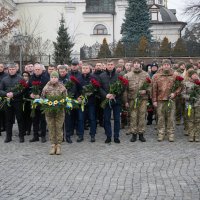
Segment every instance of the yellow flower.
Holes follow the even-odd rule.
[[[52,106],[52,102],[50,100],[48,103],[49,106]]]
[[[58,103],[58,101],[56,99],[54,102],[54,105],[57,105]]]
[[[65,101],[66,100],[62,99],[61,98],[60,103],[64,103]]]

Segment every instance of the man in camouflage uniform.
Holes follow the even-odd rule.
[[[176,96],[180,94],[181,90],[181,86],[173,93],[172,94],[171,89],[175,82],[176,76],[175,77],[174,72],[171,68],[171,61],[166,59],[162,61],[162,67],[157,74],[155,74],[153,78],[152,91],[152,98],[153,104],[157,109],[158,122],[157,126],[158,130],[158,141],[162,141],[164,138],[166,131],[169,136],[169,141],[172,142],[174,141],[175,121],[175,104],[174,100]]]
[[[187,110],[188,112],[189,106],[191,106],[191,114],[188,113],[190,112],[185,113],[187,114],[187,132],[189,136],[189,141],[191,142],[196,141],[194,142],[199,142],[199,138],[200,122],[200,97],[199,99],[200,93],[200,86],[196,84],[195,85],[195,81],[200,81],[197,72],[194,70],[190,70],[188,76],[189,76],[189,80],[184,82],[184,89],[182,93],[185,100],[186,100]],[[195,91],[197,94],[197,96],[195,100],[192,100],[190,97],[190,93],[193,92],[192,89],[193,91],[195,86]]]
[[[50,155],[56,154],[59,155],[61,154],[61,144],[63,140],[63,131],[62,129],[64,121],[65,113],[64,115],[64,110],[61,110],[57,112],[45,112],[46,119],[49,131],[49,136],[52,147],[50,151]],[[50,80],[43,89],[42,93],[42,97],[55,96],[63,96],[63,98],[66,97],[67,94],[66,89],[63,84],[58,81],[59,76],[57,72],[55,71],[53,71],[50,76]]]
[[[148,78],[148,73],[142,70],[141,67],[140,61],[136,58],[133,63],[133,70],[125,75],[124,77],[129,80],[129,84],[125,91],[123,96],[126,107],[130,109],[130,127],[129,131],[132,135],[131,142],[135,142],[137,139],[137,133],[139,136],[139,140],[143,142],[147,141],[144,137],[145,129],[146,125],[145,120],[145,116],[147,107],[147,103],[149,90],[140,90],[141,86],[143,85],[146,80],[147,76]],[[138,94],[139,93],[140,98],[139,98],[137,106],[135,106],[135,102]]]
[[[185,101],[182,96],[181,94],[177,96],[175,100],[176,109],[175,116],[176,121],[176,125],[180,125],[181,123],[181,119],[183,118],[185,109]],[[175,75],[181,76],[183,77],[186,70],[185,63],[183,62],[179,62],[178,64],[178,68],[175,72]]]

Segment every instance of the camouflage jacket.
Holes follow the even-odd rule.
[[[183,98],[187,101],[186,102],[187,105],[193,103],[191,102],[190,101],[190,94],[192,91],[195,85],[196,84],[190,81],[184,81],[184,88],[182,92],[182,94]],[[195,91],[197,94],[198,92],[198,96],[196,100],[193,105],[195,107],[196,107],[200,106],[200,87],[198,87],[198,91],[196,88]]]
[[[67,95],[67,91],[63,84],[59,82],[55,84],[53,84],[49,81],[43,89],[42,92],[42,97],[44,97],[44,98],[48,96],[56,96]]]
[[[155,102],[159,101],[168,100],[171,93],[171,89],[174,83],[175,83],[176,75],[174,75],[174,71],[172,69],[168,74],[164,74],[162,69],[159,72],[154,75],[152,82],[152,101]],[[175,96],[179,95],[181,93],[182,87],[180,87],[174,92]]]
[[[147,77],[149,77],[148,73],[142,70],[138,73],[134,73],[133,71],[129,72],[123,76],[127,79],[128,79],[129,83],[129,84],[125,91],[123,95],[123,99],[126,104],[129,100],[132,100],[136,98],[137,96],[137,92],[138,92],[140,88],[146,80]],[[148,95],[150,90],[148,87],[147,93],[140,98],[144,99],[148,99]]]

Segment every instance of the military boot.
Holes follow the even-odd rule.
[[[139,140],[142,142],[146,142],[146,139],[145,139],[143,134],[139,134]]]
[[[61,145],[59,144],[57,144],[56,149],[56,155],[60,155],[61,153]]]
[[[168,137],[169,142],[174,142],[174,134],[169,134],[169,139]]]
[[[129,141],[131,142],[135,142],[137,139],[137,134],[133,133],[132,136],[131,140]]]
[[[156,139],[160,142],[163,141],[164,137],[164,134],[158,134],[158,138]]]
[[[56,145],[54,144],[52,144],[51,147],[49,154],[52,155],[54,155],[56,152]]]
[[[189,136],[188,142],[189,141],[190,142],[194,142],[194,135],[190,133]]]
[[[195,142],[199,142],[199,134],[195,134]]]

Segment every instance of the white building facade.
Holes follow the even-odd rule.
[[[59,21],[61,18],[61,14],[63,14],[70,36],[75,44],[73,50],[73,57],[79,57],[80,53],[80,48],[85,45],[90,46],[96,43],[102,43],[104,37],[107,39],[108,43],[113,43],[118,41],[122,38],[121,31],[121,27],[124,17],[126,8],[128,5],[127,0],[50,0],[16,0],[12,1],[6,0],[2,2],[11,2],[11,6],[15,5],[15,12],[17,16],[21,21],[20,30],[24,34],[33,34],[41,37],[45,40],[48,39],[52,41],[56,41],[57,33],[59,26]],[[153,38],[154,40],[161,41],[164,37],[168,37],[169,41],[173,43],[181,36],[181,32],[186,24],[178,21],[175,14],[175,10],[171,10],[167,9],[167,0],[149,0],[148,2],[151,15],[151,27]]]

